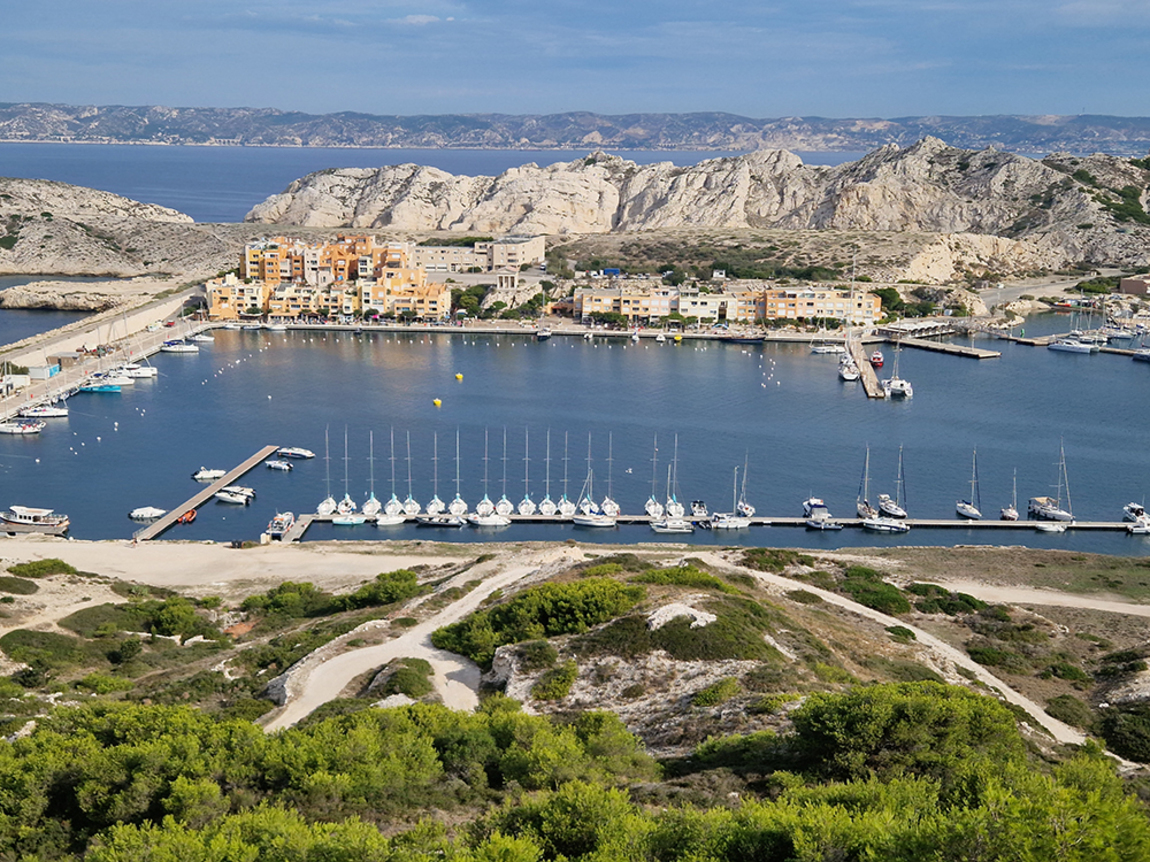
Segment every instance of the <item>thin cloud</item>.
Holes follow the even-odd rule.
[[[388,19],[386,23],[398,25],[419,26],[425,26],[431,24],[438,23],[444,20],[437,16],[424,14],[410,14],[401,18]],[[454,19],[448,18],[447,22]]]

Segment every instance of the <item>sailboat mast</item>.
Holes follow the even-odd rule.
[[[391,477],[391,487],[392,497],[395,498],[395,465],[394,442],[394,429],[392,425],[390,429],[390,455]]]
[[[609,431],[609,452],[607,461],[608,465],[608,497],[612,497],[613,447],[613,433]]]
[[[569,457],[568,452],[569,432],[565,431],[564,440],[564,455],[563,460],[564,464],[563,479],[563,495],[564,499],[567,499],[568,493],[568,465]]]
[[[329,427],[325,427],[325,465],[326,483],[327,497],[331,498],[330,485],[330,456],[329,433]]]
[[[345,464],[345,496],[349,496],[349,472],[348,437],[348,430],[345,424],[345,454],[344,458]]]
[[[484,461],[484,477],[483,481],[484,493],[485,498],[489,497],[488,492],[488,430],[485,426],[485,441],[483,463]]]
[[[734,469],[734,476],[732,496],[732,513],[737,514],[737,504],[738,482],[738,477],[739,469],[736,465]]]
[[[506,498],[507,468],[507,429],[504,425],[503,432],[502,474],[502,498]]]
[[[369,480],[371,497],[374,497],[374,434],[373,430],[369,430]]]
[[[550,497],[549,493],[550,481],[550,430],[548,427],[546,434],[545,478],[545,496],[548,500]]]
[[[456,439],[456,453],[455,457],[456,465],[456,474],[455,478],[456,494],[457,498],[459,496],[460,486],[460,472],[459,439],[459,430],[457,426]]]
[[[906,509],[906,503],[904,481],[903,448],[900,444],[898,460],[898,474],[896,482],[896,505],[902,508]]]
[[[410,435],[410,431],[409,428],[406,432],[406,445],[407,461],[408,483],[408,499],[412,498],[412,475],[411,458]]]
[[[525,467],[525,476],[524,480],[525,484],[525,497],[529,496],[529,427],[525,427],[525,453],[524,457]]]
[[[652,464],[652,499],[657,499],[657,480],[658,476],[657,463],[657,432],[654,436]]]
[[[436,430],[433,434],[433,497],[438,500],[438,436]]]

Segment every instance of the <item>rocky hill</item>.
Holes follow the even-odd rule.
[[[1020,152],[1106,152],[1142,156],[1150,146],[1150,118],[1087,115],[1067,116],[935,116],[891,118],[832,118],[810,117],[755,118],[720,112],[603,115],[587,112],[528,115],[483,114],[400,116],[347,112],[317,115],[266,108],[198,108],[155,106],[79,106],[37,103],[0,103],[0,140],[280,146],[543,149],[581,149],[595,145],[619,149],[751,150],[770,147],[814,151],[867,151],[890,143],[907,146],[927,135],[942,137],[961,147],[978,148],[993,146]]]
[[[1150,171],[1131,161],[1103,155],[1084,157],[1056,154],[1037,160],[995,150],[963,150],[930,136],[905,149],[889,144],[856,161],[832,167],[805,165],[798,156],[783,150],[765,150],[680,168],[668,163],[644,165],[601,153],[544,167],[529,163],[494,177],[456,176],[435,168],[409,164],[370,169],[331,169],[308,175],[253,209],[245,218],[250,222],[323,227],[385,228],[413,231],[442,230],[485,233],[577,234],[686,228],[776,228],[793,230],[916,231],[946,234],[968,233],[1004,238],[999,254],[1042,259],[1051,268],[1079,261],[1128,265],[1146,263],[1150,221],[1145,209]]]

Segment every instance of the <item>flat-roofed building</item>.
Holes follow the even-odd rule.
[[[222,278],[210,280],[205,284],[208,303],[208,315],[210,320],[234,320],[254,309],[260,314],[264,313],[271,287],[263,282],[246,282],[239,279],[232,272]]]

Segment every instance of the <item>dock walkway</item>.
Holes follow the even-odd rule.
[[[279,447],[275,445],[267,445],[227,473],[220,479],[212,483],[180,505],[172,509],[162,517],[133,534],[135,541],[147,541],[155,538],[172,526],[181,515],[191,509],[196,509],[212,498],[216,492],[231,484],[277,451]]]
[[[848,339],[847,346],[860,374],[860,379],[868,398],[877,399],[884,399],[886,396],[883,388],[860,340],[856,339]]]
[[[1002,354],[998,351],[987,350],[968,346],[947,343],[943,343],[912,337],[903,337],[897,342],[905,346],[952,355],[978,359],[1000,358]]]

